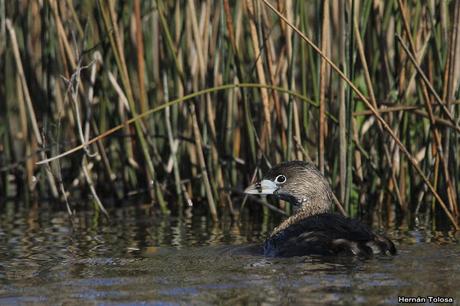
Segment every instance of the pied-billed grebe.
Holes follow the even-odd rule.
[[[396,255],[396,249],[392,241],[385,237],[373,233],[369,228],[358,221],[331,212],[332,206],[332,190],[326,179],[313,164],[301,161],[291,161],[282,163],[270,169],[261,181],[246,188],[245,194],[271,194],[289,202],[293,205],[294,214],[285,220],[275,228],[264,244],[264,255],[269,256],[279,256],[284,257],[310,255],[314,254],[325,255],[349,254],[369,258],[375,253]]]

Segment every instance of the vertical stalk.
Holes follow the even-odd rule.
[[[40,147],[43,147],[44,143],[41,134],[39,130],[35,112],[25,76],[25,75],[21,59],[15,31],[12,24],[11,20],[7,18],[6,21],[6,26],[9,32],[14,56],[18,74],[21,82],[22,88],[26,103],[28,113],[32,128],[33,133],[37,142]],[[46,171],[48,180],[51,190],[51,192],[54,198],[58,198],[58,191],[56,183],[54,177],[50,171]],[[46,159],[45,151],[41,151],[40,154],[42,159]]]
[[[218,219],[216,207],[213,196],[205,161],[204,155],[202,149],[202,141],[201,134],[199,128],[194,104],[192,103],[189,108],[190,110],[193,128],[193,134],[194,134],[196,150],[198,158],[201,174],[203,178],[204,186],[209,207],[212,219],[216,222]]]
[[[346,109],[345,83],[343,79],[339,79],[339,90],[338,94],[339,100],[339,164],[340,190],[340,195],[339,199],[341,203],[345,203],[346,187],[347,144],[346,133],[346,119],[347,121]],[[342,31],[339,35],[339,63],[345,74],[347,74],[346,51],[346,45],[347,29],[345,20],[346,8],[346,1],[339,1],[339,27]]]
[[[256,17],[252,0],[246,0],[245,4],[247,9],[250,20],[249,19],[250,31],[251,39],[254,52],[254,56],[256,60],[256,69],[259,81],[262,84],[267,84],[265,77],[264,69],[262,64],[260,55],[262,51],[259,46],[259,39],[257,34],[257,30],[255,20]],[[264,123],[262,128],[261,145],[261,151],[265,152],[266,142],[271,136],[271,124],[270,111],[271,107],[270,105],[268,93],[266,88],[260,88],[261,95],[263,108],[264,119]]]
[[[176,194],[178,197],[178,201],[182,207],[182,190],[181,186],[182,186],[179,169],[179,166],[177,158],[177,153],[178,141],[174,139],[171,123],[170,112],[170,107],[165,109],[165,120],[168,139],[170,150],[170,155],[172,159],[173,165],[173,170],[175,182]],[[166,73],[163,76],[164,97],[167,102],[169,99],[169,94],[167,78]]]
[[[135,35],[136,39],[137,63],[138,81],[139,89],[140,106],[141,112],[147,111],[148,107],[146,98],[145,83],[145,73],[144,50],[144,39],[143,35],[142,26],[141,5],[140,0],[134,0],[134,10],[136,30]]]
[[[324,152],[325,148],[326,126],[325,116],[326,102],[325,100],[327,81],[328,83],[327,63],[322,57],[320,67],[320,90],[319,123],[318,154],[318,166],[320,171],[324,174],[325,162],[325,154]],[[321,41],[321,50],[324,54],[328,54],[328,40],[330,39],[329,34],[329,0],[323,0],[322,20]]]
[[[373,107],[377,109],[378,107],[374,92],[373,84],[370,77],[369,69],[367,64],[367,60],[364,51],[364,47],[359,30],[358,22],[355,15],[355,19],[353,19],[353,29],[355,33],[356,42],[358,47],[358,52],[360,59],[363,66],[363,71],[368,92],[370,101]],[[387,160],[390,171],[390,192],[394,187],[400,208],[404,207],[400,193],[399,189],[399,185],[396,178],[395,171],[396,167],[392,164],[392,160],[389,149],[386,143],[383,141],[384,154]],[[384,136],[384,131],[381,122],[377,121],[378,129],[383,139]]]
[[[110,43],[115,55],[116,62],[120,72],[123,85],[133,117],[137,115],[133,93],[129,79],[128,71],[123,52],[120,35],[119,36],[114,10],[113,3],[107,0],[98,0],[99,5],[105,29],[108,34]],[[135,121],[135,128],[136,134],[139,140],[143,156],[147,164],[147,171],[149,179],[152,181],[156,199],[159,203],[161,208],[164,213],[168,213],[168,209],[161,190],[159,184],[156,179],[156,175],[153,163],[150,156],[146,139],[142,129],[140,121]]]
[[[440,158],[442,168],[446,182],[447,192],[447,199],[451,210],[454,214],[455,217],[457,217],[457,211],[456,206],[455,195],[449,173],[448,167],[448,163],[445,157],[444,150],[442,144],[441,135],[435,123],[433,112],[431,104],[432,104],[431,99],[429,95],[428,90],[426,83],[421,80],[420,79],[420,83],[422,90],[424,104],[430,119],[430,128],[432,132],[435,144],[434,145],[438,153],[437,158]],[[399,7],[400,11],[403,21],[405,31],[409,42],[410,52],[406,49],[408,55],[413,62],[417,69],[419,68],[417,63],[411,54],[416,54],[415,44],[412,38],[408,21],[406,16],[405,9],[404,5],[401,0],[398,0]],[[402,48],[406,48],[404,44]],[[419,69],[416,70],[420,71]]]

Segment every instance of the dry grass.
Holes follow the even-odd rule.
[[[313,160],[329,178],[348,214],[355,215],[363,213],[374,219],[409,227],[423,219],[423,226],[457,225],[459,218],[459,119],[460,40],[457,35],[460,24],[460,4],[455,1],[265,1],[117,1],[31,1],[8,2],[0,17],[1,101],[0,189],[4,198],[26,195],[62,199],[67,203],[91,193],[101,211],[106,211],[100,199],[109,196],[120,199],[134,193],[145,194],[166,213],[186,203],[206,201],[210,215],[216,221],[227,211],[236,217],[243,201],[239,192],[253,177],[279,161],[294,159]]]

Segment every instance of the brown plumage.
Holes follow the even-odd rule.
[[[329,255],[348,254],[368,258],[376,253],[396,255],[396,249],[392,241],[385,237],[375,234],[369,228],[358,221],[331,212],[332,206],[332,191],[326,179],[313,164],[300,161],[290,161],[278,165],[269,170],[260,182],[248,187],[244,192],[250,194],[272,194],[291,203],[294,209],[294,214],[285,220],[275,228],[264,244],[264,254],[268,256],[299,256],[312,254]]]

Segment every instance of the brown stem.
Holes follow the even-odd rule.
[[[432,193],[436,198],[450,220],[456,229],[460,229],[455,218],[451,214],[444,202],[428,179],[426,175],[425,175],[415,159],[387,123],[380,115],[377,111],[361,92],[331,60],[308,38],[298,29],[294,25],[290,24],[288,20],[266,0],[263,0],[266,5],[287,24],[306,42],[322,57],[341,78],[345,80],[350,87],[356,94],[366,105],[373,113],[376,118],[381,122],[384,128],[395,141],[398,146],[408,159],[414,168],[419,174]]]

